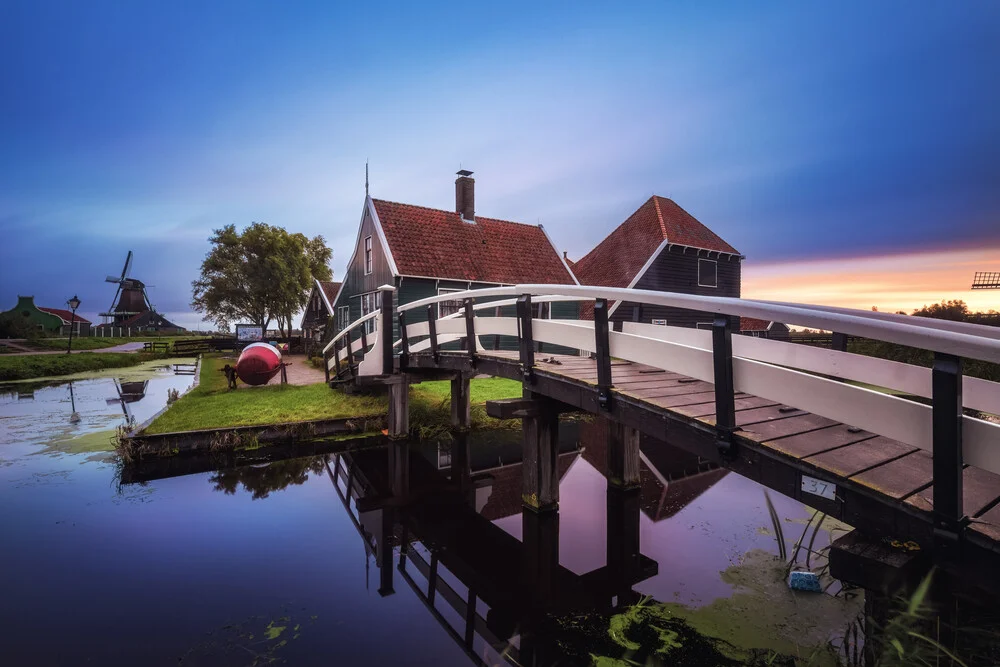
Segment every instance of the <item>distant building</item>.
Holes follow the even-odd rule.
[[[790,329],[786,324],[778,322],[770,321],[754,318],[742,317],[740,320],[740,328],[739,333],[745,335],[781,340],[789,340]]]
[[[341,286],[341,282],[319,281],[314,279],[314,285],[309,297],[300,325],[306,354],[311,355],[318,354],[322,341],[326,338],[328,324],[332,334],[334,310],[332,305]]]
[[[33,329],[45,333],[54,334],[69,335],[71,327],[75,335],[90,335],[91,322],[78,314],[74,314],[68,309],[35,306],[33,296],[18,296],[18,301],[16,306],[8,311],[0,312],[0,317],[22,318]]]
[[[153,331],[167,333],[176,333],[185,331],[184,328],[167,320],[163,315],[153,310],[145,310],[145,311],[111,323],[98,325],[95,329],[110,332],[116,332],[120,330],[130,330],[133,335],[137,332],[149,332]]]
[[[584,285],[642,289],[711,296],[740,297],[742,254],[669,198],[653,196],[592,250],[572,265],[579,282]],[[688,327],[710,327],[714,317],[711,313],[629,302],[615,302],[608,312],[612,321],[630,321]]]
[[[332,303],[337,331],[353,321],[380,308],[379,286],[390,285],[396,287],[397,306],[428,297],[472,289],[528,283],[577,284],[573,274],[555,248],[542,226],[499,220],[476,215],[474,208],[474,180],[469,171],[460,171],[456,180],[456,206],[454,212],[374,199],[366,195],[356,242],[341,287]],[[575,303],[557,303],[550,308],[541,303],[537,314],[542,317],[576,317],[579,309]],[[439,303],[437,310],[438,317],[455,312],[463,305],[458,301]],[[407,313],[409,323],[426,320],[426,312]]]

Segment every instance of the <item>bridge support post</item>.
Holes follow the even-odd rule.
[[[722,456],[733,456],[733,432],[737,429],[735,411],[735,396],[733,372],[732,336],[730,318],[724,314],[716,314],[712,328],[713,341],[714,382],[717,438],[717,448]]]
[[[942,557],[946,558],[958,545],[961,531],[965,520],[963,502],[963,467],[962,424],[963,417],[962,366],[960,358],[949,354],[935,353],[932,374],[933,508],[936,546]]]
[[[608,304],[607,299],[600,298],[595,300],[594,312],[596,357],[598,376],[598,403],[602,410],[611,410],[611,396],[612,378],[608,316]]]
[[[559,565],[559,512],[536,513],[525,509],[522,513],[522,561],[521,565],[524,594],[544,608],[555,600],[555,580]]]
[[[847,351],[848,341],[847,335],[843,333],[833,332],[831,339],[831,349],[838,351],[845,352]]]
[[[388,436],[394,439],[405,438],[409,435],[408,392],[408,376],[403,373],[389,376],[386,380],[389,390],[388,427]]]
[[[390,374],[394,372],[393,344],[394,340],[393,326],[395,319],[395,302],[394,297],[395,287],[387,285],[379,287],[381,305],[380,322],[380,337],[383,374]]]
[[[451,380],[451,425],[456,428],[465,430],[469,428],[471,420],[470,383],[470,379],[463,375],[459,375]]]
[[[525,398],[534,398],[539,408],[522,420],[523,443],[523,475],[522,502],[525,508],[538,512],[552,511],[558,509],[559,489],[559,479],[557,466],[558,444],[558,408],[554,401],[542,396],[531,396],[529,392],[525,392]]]
[[[640,465],[640,435],[638,430],[608,419],[607,424],[607,476],[609,487],[624,489],[638,488],[640,481],[639,477]]]
[[[531,297],[529,293],[518,297],[516,304],[516,312],[518,324],[519,352],[519,358],[521,365],[523,386],[530,387],[534,382],[534,346],[532,326]]]
[[[464,492],[471,489],[471,457],[469,437],[468,432],[459,432],[454,435],[451,445],[450,474],[451,482]]]
[[[606,572],[607,574],[608,596],[617,598],[615,607],[637,602],[638,596],[630,589],[639,578],[640,566],[640,493],[638,488],[624,489],[610,485],[610,479],[607,491],[607,518],[606,522],[607,562]]]

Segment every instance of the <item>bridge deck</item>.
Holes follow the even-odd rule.
[[[732,461],[723,461],[724,466],[854,526],[879,534],[914,541],[928,548],[932,542],[932,455],[915,447],[759,397],[740,393],[736,394],[738,456]],[[715,455],[715,402],[713,384],[640,364],[615,359],[612,363],[613,396],[610,416],[640,430],[706,457]],[[964,508],[971,521],[962,560],[994,568],[1000,557],[1000,475],[968,466],[964,472]],[[535,382],[532,391],[597,414],[597,361],[585,357],[536,353]],[[410,357],[410,368],[449,368],[521,379],[521,371],[517,351],[480,351],[475,369],[466,353],[441,351],[437,362],[426,352]],[[837,486],[836,501],[808,492],[803,474]]]

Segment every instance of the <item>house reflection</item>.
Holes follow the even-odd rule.
[[[518,439],[484,448],[460,437],[448,447],[399,442],[383,448],[332,455],[325,462],[326,471],[378,571],[378,592],[384,596],[393,594],[400,578],[474,664],[557,665],[562,653],[546,621],[554,615],[589,613],[608,614],[641,599],[634,586],[658,573],[657,563],[639,552],[639,515],[643,511],[655,520],[666,518],[709,488],[723,474],[704,461],[690,460],[676,449],[664,455],[660,470],[646,452],[643,458],[643,489],[623,490],[608,486],[605,565],[578,575],[559,562],[559,512],[538,513],[521,507],[522,471]],[[557,463],[561,478],[582,458],[599,470],[605,472],[602,425],[596,422],[571,429],[561,445]],[[497,520],[521,514],[521,541],[498,526]],[[662,447],[650,444],[650,452],[659,457]],[[673,454],[686,460],[676,463]]]

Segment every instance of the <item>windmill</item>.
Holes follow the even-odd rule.
[[[975,273],[971,289],[1000,289],[1000,271],[992,272],[988,272],[984,271]]]
[[[120,325],[131,318],[149,311],[154,310],[148,298],[145,285],[142,281],[128,277],[132,264],[133,252],[129,250],[126,261],[119,277],[109,276],[105,279],[105,282],[118,284],[118,287],[109,312],[100,313],[101,317],[110,318],[110,324]]]

